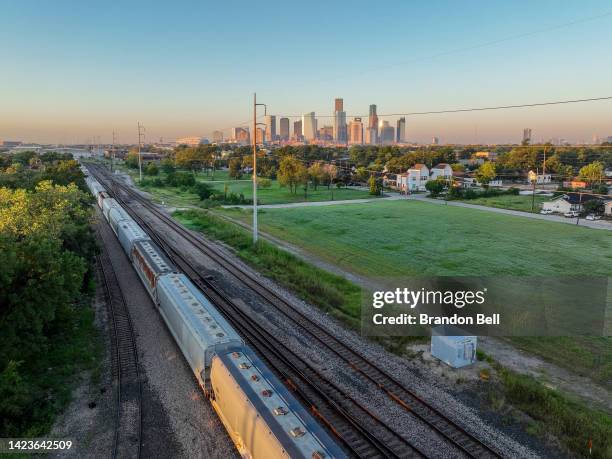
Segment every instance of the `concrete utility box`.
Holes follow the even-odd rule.
[[[431,351],[432,355],[455,369],[474,363],[476,360],[477,336],[469,336],[451,335],[459,331],[454,327],[443,326],[441,327],[436,327],[432,329],[431,346]]]

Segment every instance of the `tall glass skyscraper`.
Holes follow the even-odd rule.
[[[334,114],[334,122],[333,131],[334,141],[337,143],[343,143],[343,144],[347,142],[347,132],[346,113],[343,109],[343,98],[336,98],[334,106],[335,109]]]
[[[316,140],[317,136],[317,125],[315,116],[315,112],[310,112],[302,116],[302,133],[304,140],[309,141]]]

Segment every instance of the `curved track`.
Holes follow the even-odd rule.
[[[217,248],[202,237],[193,233],[169,217],[144,197],[125,185],[113,180],[113,186],[119,189],[131,199],[136,201],[172,229],[194,245],[205,255],[212,259],[244,284],[263,298],[280,312],[310,334],[316,340],[336,355],[363,377],[375,385],[400,406],[422,421],[469,457],[481,458],[502,457],[499,453],[455,423],[413,392],[382,368],[342,342],[320,325],[296,309],[281,296],[269,288],[253,275],[220,253]]]
[[[112,352],[113,374],[117,379],[117,401],[115,427],[115,433],[113,441],[112,458],[139,458],[141,454],[142,414],[142,390],[139,372],[136,342],[129,313],[108,253],[102,243],[101,252],[98,256],[112,328]]]

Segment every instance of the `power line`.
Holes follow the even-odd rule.
[[[409,116],[418,116],[438,114],[444,114],[465,112],[486,111],[511,109],[520,108],[530,108],[535,107],[568,104],[591,102],[608,100],[612,100],[612,96],[603,96],[601,97],[578,99],[550,101],[537,103],[479,107],[452,109],[447,109],[430,111],[414,112],[397,113],[381,114],[377,114],[378,117]],[[369,114],[357,114],[355,115],[347,115],[347,117],[359,117],[363,118],[369,116]],[[294,118],[301,117],[304,115],[275,115],[281,117]],[[336,115],[317,115],[316,118],[332,118]]]

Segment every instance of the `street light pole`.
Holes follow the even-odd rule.
[[[142,131],[144,130],[144,126],[142,126],[138,121],[138,150],[139,170],[139,181],[142,182],[142,163],[141,144],[141,138],[143,134]]]
[[[256,137],[257,121],[257,108],[256,93],[254,93],[253,114],[253,130],[252,134],[253,144],[253,169],[252,173],[253,187],[253,244],[256,244],[258,239],[257,202],[257,168],[256,164],[257,150],[257,141]]]

